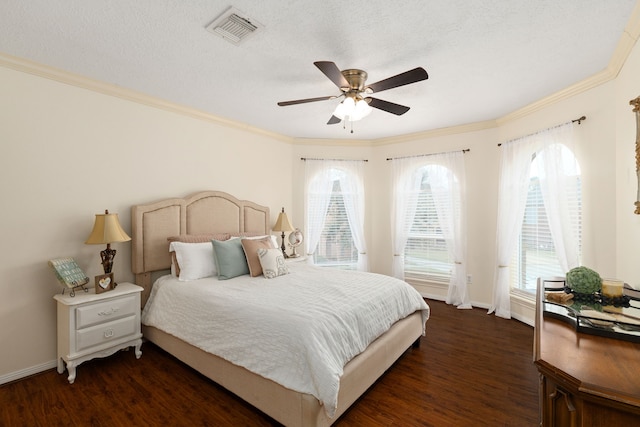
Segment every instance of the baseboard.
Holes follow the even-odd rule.
[[[512,296],[511,297],[511,318],[532,327],[534,326],[535,314],[535,303],[525,299]],[[429,287],[418,284],[412,284],[420,293],[423,298],[439,301],[446,301],[446,296],[444,296],[440,293],[433,293],[428,291]],[[475,301],[471,301],[472,308],[480,308],[488,310],[492,307],[488,304]]]
[[[511,304],[511,317],[521,322],[533,327],[535,324],[535,300],[527,298],[512,294],[510,298]]]
[[[34,375],[53,368],[57,368],[57,360],[52,361],[48,362],[10,373],[0,376],[0,385],[15,381],[20,380],[29,376]]]

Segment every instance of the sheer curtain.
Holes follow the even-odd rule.
[[[361,271],[368,271],[368,259],[364,227],[365,196],[364,191],[364,162],[360,160],[318,160],[306,159],[305,164],[305,228],[307,235],[305,247],[308,263],[313,263],[313,256],[324,228],[327,211],[330,201],[334,181],[339,178],[348,221],[354,244],[358,251],[357,269]]]
[[[510,301],[510,270],[509,266],[523,221],[528,191],[532,158],[537,152],[557,143],[567,144],[571,145],[571,132],[567,132],[566,126],[572,127],[572,122],[502,144],[500,152],[500,169],[498,203],[497,230],[497,247],[496,264],[494,278],[494,288],[493,303],[488,313],[495,313],[497,317],[511,318]],[[548,181],[552,187],[555,182]],[[559,197],[557,192],[553,197]]]
[[[421,185],[422,175],[419,170],[420,166],[424,163],[424,158],[412,157],[391,160],[392,172],[391,229],[391,243],[393,252],[392,275],[399,279],[404,280],[404,258],[405,248],[410,230],[414,219]]]
[[[466,182],[464,156],[462,151],[451,152],[428,156],[429,163],[440,165],[444,167],[429,167],[429,180],[438,218],[446,243],[450,258],[454,260],[454,265],[450,280],[446,302],[454,305],[461,309],[471,309],[467,286],[466,256],[467,252],[466,226],[467,222],[466,211]]]
[[[361,161],[340,161],[338,166],[347,173],[341,175],[340,182],[343,196],[344,204],[350,229],[354,244],[358,251],[357,271],[368,271],[368,259],[366,243],[364,232],[364,213],[365,207],[364,184],[364,168],[365,162]]]
[[[574,155],[573,136],[573,124],[569,123],[559,127],[549,134],[547,143],[537,159],[541,166],[540,177],[540,184],[542,196],[557,257],[563,271],[567,271],[579,265],[580,261],[579,234],[572,221],[574,215],[571,208],[569,193],[576,183],[576,176],[580,172]]]
[[[304,239],[305,245],[305,252],[307,256],[307,262],[313,265],[313,255],[318,245],[325,222],[326,215],[331,197],[333,185],[333,181],[331,175],[331,161],[321,160],[311,160],[307,159],[305,162],[305,224],[306,238]]]

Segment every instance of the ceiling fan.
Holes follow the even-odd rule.
[[[367,95],[428,79],[428,74],[423,68],[419,67],[374,83],[367,85],[365,83],[368,75],[365,71],[357,69],[346,69],[341,71],[332,61],[318,61],[313,64],[330,79],[343,93],[337,95],[278,102],[279,107],[333,99],[344,97],[343,101],[337,107],[327,124],[336,124],[344,120],[349,121],[359,120],[369,114],[372,107],[397,115],[401,115],[409,111],[409,107],[372,97],[363,97],[363,94]]]

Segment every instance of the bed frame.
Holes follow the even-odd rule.
[[[343,413],[413,344],[418,343],[423,330],[421,313],[417,312],[394,324],[384,335],[369,345],[365,351],[351,360],[344,368],[338,398],[338,407],[334,418],[329,418],[318,400],[312,395],[293,391],[216,356],[206,352],[156,328],[143,326],[144,337],[284,425],[289,426],[329,426]],[[183,198],[174,198],[132,207],[132,268],[137,284],[143,287],[142,304],[148,299],[153,280],[170,269],[170,258],[167,237],[185,234],[219,233],[223,232],[236,233],[271,234],[269,208],[252,202],[238,199],[227,193],[216,191],[205,191]]]

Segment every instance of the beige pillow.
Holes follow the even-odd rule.
[[[254,277],[262,275],[262,269],[258,255],[258,248],[270,249],[274,248],[271,237],[267,235],[265,238],[259,239],[250,239],[244,238],[240,240],[243,248],[251,276]]]

